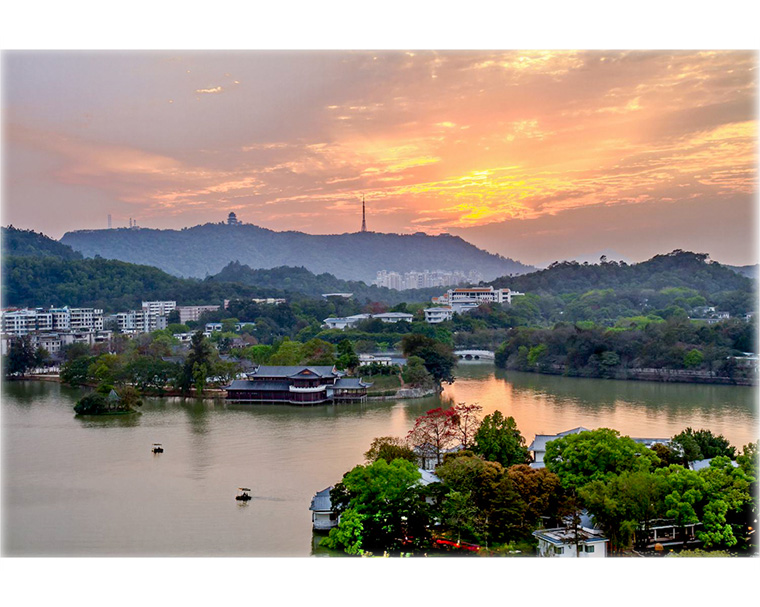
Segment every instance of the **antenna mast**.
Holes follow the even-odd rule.
[[[362,199],[362,223],[361,232],[367,232],[366,223],[365,200],[363,194]]]

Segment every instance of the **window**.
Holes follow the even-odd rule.
[[[596,548],[592,545],[588,545],[584,546],[584,551],[587,553],[593,553],[595,549]]]
[[[564,552],[564,547],[556,547],[555,545],[554,550],[555,554],[562,555]]]

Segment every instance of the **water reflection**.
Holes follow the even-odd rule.
[[[315,543],[321,536],[313,534],[309,507],[313,494],[341,480],[344,473],[361,462],[373,439],[382,436],[405,437],[418,416],[433,408],[460,402],[481,404],[484,415],[497,409],[515,418],[522,435],[529,441],[538,432],[554,433],[575,427],[611,427],[633,436],[670,437],[687,426],[711,428],[739,446],[757,438],[756,389],[736,387],[590,380],[498,371],[486,363],[459,366],[458,379],[439,396],[407,401],[383,401],[308,408],[266,405],[235,405],[181,398],[144,399],[142,415],[84,419],[74,418],[73,405],[84,392],[50,383],[14,382],[3,386],[3,551],[9,555],[66,556],[128,555],[133,556],[320,556],[328,554]],[[254,499],[245,505],[234,500],[238,487],[251,487]],[[154,456],[151,445],[162,442],[165,452]],[[43,490],[49,498],[38,500]]]

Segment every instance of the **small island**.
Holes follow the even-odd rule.
[[[86,395],[77,402],[73,409],[77,415],[121,415],[139,413],[135,408],[142,405],[138,391],[129,385],[121,389],[121,396],[112,387],[106,396],[104,392],[110,387],[100,388]]]

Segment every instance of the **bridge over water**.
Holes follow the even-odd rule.
[[[474,349],[462,349],[461,350],[457,350],[453,353],[460,359],[465,360],[494,360],[495,356],[493,351]]]

